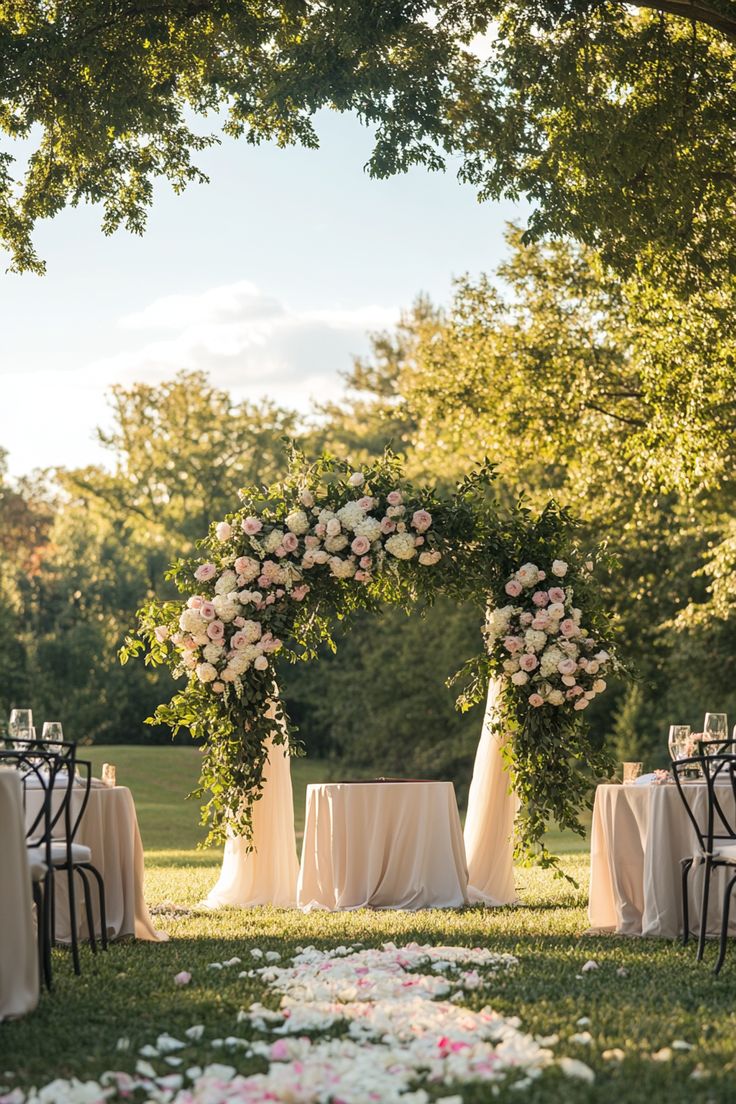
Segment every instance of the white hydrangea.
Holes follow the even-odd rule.
[[[331,573],[336,577],[342,579],[352,578],[356,571],[356,565],[354,561],[349,559],[343,559],[337,556],[333,556],[329,561]]]
[[[326,532],[327,536],[333,537],[337,535],[341,532],[341,525],[340,521],[337,517],[333,517],[326,523]]]
[[[404,560],[408,560],[414,557],[416,553],[414,543],[414,539],[412,535],[407,533],[397,533],[390,536],[385,544],[386,549],[396,558]]]
[[[206,684],[213,681],[217,677],[218,673],[215,667],[210,662],[204,662],[197,665],[196,670],[196,674],[197,678],[201,683]]]
[[[230,659],[227,669],[234,675],[239,676],[243,674],[251,665],[257,656],[262,654],[261,649],[253,644],[249,644],[238,650],[234,656]]]
[[[244,636],[247,645],[252,644],[260,638],[262,630],[262,625],[258,622],[247,619],[238,631]]]
[[[206,623],[197,610],[187,608],[181,614],[179,620],[179,628],[183,631],[195,635],[206,632]]]
[[[431,566],[438,562],[441,558],[441,553],[437,549],[428,551],[421,552],[419,556],[419,562],[425,566]]]
[[[328,552],[335,553],[343,550],[348,544],[348,537],[342,533],[336,535],[327,537],[324,542],[324,547]]]
[[[323,508],[325,509],[320,510],[318,516],[318,523],[326,525],[332,519],[337,515],[331,510],[327,508]]]
[[[355,525],[354,530],[355,534],[366,537],[372,543],[380,538],[381,534],[381,526],[380,521],[369,515],[364,517],[362,521]]]
[[[540,630],[528,629],[525,633],[524,639],[527,650],[535,652],[539,652],[544,648],[547,641],[547,635]]]
[[[337,516],[343,525],[349,529],[354,530],[356,525],[365,519],[365,513],[356,500],[347,503],[337,511]]]
[[[234,570],[225,570],[215,583],[215,594],[225,594],[235,590],[237,583],[237,576]]]
[[[260,573],[260,563],[255,559],[251,557],[242,557],[235,561],[240,569],[238,578],[246,585],[254,580]]]
[[[284,531],[279,529],[274,529],[265,537],[264,546],[268,553],[273,553],[281,545],[284,535]]]
[[[307,514],[302,510],[295,510],[286,517],[286,526],[291,532],[297,535],[303,535],[309,530],[309,520]]]
[[[213,642],[204,647],[203,656],[206,661],[211,664],[217,663],[222,657],[224,653],[224,648],[220,645]]]
[[[216,595],[213,602],[217,615],[223,622],[228,623],[232,622],[240,613],[237,591],[226,594]]]
[[[563,692],[558,689],[554,689],[549,692],[547,700],[548,700],[550,704],[557,705],[561,705],[564,703],[565,699]]]

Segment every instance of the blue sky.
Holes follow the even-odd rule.
[[[0,324],[2,328],[0,446],[8,450],[11,473],[52,465],[75,466],[105,459],[94,440],[94,427],[107,421],[105,393],[111,384],[168,379],[178,368],[201,368],[238,398],[269,397],[306,411],[313,395],[321,399],[340,390],[339,370],[349,367],[351,354],[366,351],[366,331],[388,326],[421,290],[440,302],[448,299],[453,276],[493,269],[502,255],[504,222],[522,215],[512,204],[478,204],[472,189],[459,184],[452,173],[432,174],[420,169],[385,182],[370,179],[363,168],[370,149],[370,134],[351,117],[326,114],[319,119],[320,151],[255,147],[229,140],[198,158],[212,182],[177,196],[161,185],[143,238],[122,231],[107,239],[99,230],[100,212],[92,208],[69,210],[37,230],[37,244],[49,267],[45,277],[0,275]]]

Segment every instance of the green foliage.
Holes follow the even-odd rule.
[[[217,139],[197,128],[196,120],[215,117],[226,133],[257,142],[318,144],[312,118],[322,108],[353,112],[376,133],[369,171],[382,178],[420,164],[436,170],[457,162],[461,179],[474,183],[481,197],[526,196],[533,206],[527,237],[572,236],[599,250],[620,272],[665,264],[695,281],[715,271],[734,271],[732,125],[736,92],[736,14],[732,2],[623,4],[609,0],[463,0],[305,3],[293,0],[267,5],[226,0],[214,4],[177,0],[117,10],[98,0],[72,0],[58,9],[36,0],[15,0],[0,8],[0,125],[10,140],[31,141],[27,166],[5,151],[0,157],[0,233],[18,269],[43,270],[31,240],[34,224],[70,204],[101,203],[106,234],[121,225],[142,233],[157,178],[166,177],[177,191],[204,177],[192,158]],[[477,35],[484,35],[481,52],[473,47]]]

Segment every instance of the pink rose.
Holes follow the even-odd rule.
[[[561,679],[563,685],[569,687],[573,687],[576,683],[576,679],[574,675],[563,675]]]
[[[359,472],[355,472],[351,474],[348,480],[348,484],[354,487],[360,486],[364,483],[365,479],[363,473]]]
[[[310,535],[305,537],[305,547],[309,550],[313,550],[319,547],[320,543],[319,537],[314,536]]]
[[[282,545],[285,550],[290,553],[295,551],[298,549],[299,541],[297,535],[291,532],[287,532],[282,541]]]
[[[310,588],[308,584],[303,584],[292,589],[291,596],[295,601],[301,601],[304,599]]]
[[[550,596],[544,591],[536,591],[532,596],[532,601],[535,606],[540,607],[545,607],[549,604]]]
[[[263,588],[267,588],[272,585],[272,581],[265,575],[260,575],[257,581],[259,587]]]
[[[537,668],[539,662],[536,656],[529,654],[525,654],[519,657],[519,664],[521,669],[527,672],[531,672]]]
[[[283,545],[279,545],[275,550],[275,554],[277,557],[282,558],[287,555],[287,550]]]
[[[211,563],[206,563],[199,566],[195,571],[195,578],[199,581],[207,581],[213,578],[217,572],[217,569],[215,565]]]
[[[578,627],[572,619],[569,618],[564,620],[560,624],[560,631],[563,636],[568,637],[574,636],[578,632]]]
[[[584,694],[584,689],[577,684],[570,689],[566,693],[566,697],[569,699],[573,699],[580,696]]]
[[[228,541],[232,535],[232,529],[229,523],[224,521],[217,524],[215,532],[217,539],[222,542]]]
[[[534,693],[529,696],[528,702],[531,706],[537,708],[544,704],[544,700],[538,693]]]
[[[360,560],[360,568],[366,570],[370,570],[372,566],[372,557],[369,555],[363,555]]]
[[[269,594],[265,600],[266,606],[275,604],[276,599],[274,594]]]
[[[269,665],[267,658],[263,654],[256,657],[254,664],[254,668],[259,671],[263,671],[267,669]]]
[[[160,625],[155,627],[154,633],[157,640],[161,643],[166,642],[169,636],[169,630],[167,626],[163,625]]]
[[[365,536],[359,535],[354,538],[351,544],[351,551],[357,556],[364,556],[370,549],[370,541]]]
[[[402,493],[398,490],[393,490],[387,494],[386,499],[389,505],[394,506],[398,506],[403,502],[403,498]]]
[[[187,601],[187,607],[193,609],[200,609],[204,601],[203,597],[196,595],[190,597]]]
[[[522,626],[530,626],[533,620],[533,616],[530,612],[525,612],[519,615],[519,620]]]
[[[415,511],[412,517],[411,525],[421,534],[430,528],[432,524],[432,516],[428,511],[422,509]]]
[[[198,646],[195,640],[191,636],[183,637],[182,645],[185,650],[189,651],[193,651],[197,650]]]
[[[573,675],[577,669],[577,665],[574,659],[570,658],[566,658],[559,661],[558,666],[558,670],[562,675],[569,676]]]
[[[288,1061],[290,1054],[289,1045],[286,1039],[279,1039],[270,1046],[270,1059],[273,1061]]]
[[[234,619],[233,623],[236,627],[241,628],[245,625],[245,618],[239,616]]]
[[[315,527],[315,533],[320,537],[324,537],[326,533],[327,529],[325,523],[318,523]]]
[[[420,535],[419,535],[414,538],[414,542],[415,546],[422,546],[425,542],[425,537]]]
[[[208,601],[204,601],[201,606],[199,611],[201,616],[208,621],[214,620],[216,616],[216,611],[213,603]]]
[[[363,511],[366,512],[370,511],[373,508],[374,502],[373,498],[370,496],[365,496],[358,500],[358,504]]]
[[[280,598],[284,597],[286,591],[282,588],[280,587],[276,589],[275,594],[276,598]]]
[[[512,597],[516,597],[520,595],[522,591],[522,586],[517,579],[512,579],[505,584],[505,590],[506,594]]]
[[[359,582],[366,583],[370,581],[370,574],[367,572],[359,569],[355,571],[354,579]]]
[[[574,709],[578,711],[584,710],[588,707],[589,701],[584,697],[579,697],[574,704]]]
[[[207,626],[207,636],[214,642],[222,641],[224,637],[224,623],[219,620],[214,620]]]
[[[523,640],[519,637],[510,635],[510,636],[505,637],[503,642],[507,651],[512,654],[516,653],[523,646]]]
[[[541,611],[538,615],[534,617],[531,623],[531,627],[536,630],[544,631],[549,628],[550,620],[545,611]]]
[[[564,589],[560,587],[551,587],[549,590],[549,600],[558,603],[564,603],[566,595]]]
[[[542,570],[541,570],[539,571],[538,572],[538,580],[542,581],[547,578],[546,577],[546,572]]]
[[[249,516],[242,521],[242,530],[248,535],[256,535],[263,529],[263,523],[257,517]]]
[[[186,971],[182,971],[174,976],[174,980],[175,984],[179,986],[183,986],[189,984],[192,979],[192,974]]]
[[[211,684],[211,688],[214,692],[218,693],[222,693],[225,688],[225,684],[220,681],[216,681]]]
[[[314,507],[315,500],[312,492],[306,489],[301,492],[300,496],[300,500],[301,504],[308,508]]]
[[[395,531],[396,527],[396,523],[393,519],[388,517],[384,517],[381,521],[381,532],[384,534],[389,534]]]

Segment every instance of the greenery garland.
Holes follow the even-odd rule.
[[[286,477],[272,487],[242,490],[240,508],[210,528],[197,557],[176,562],[167,573],[187,600],[149,603],[138,612],[138,627],[126,638],[120,660],[144,652],[147,664],[166,664],[183,685],[148,721],[187,729],[203,746],[203,766],[198,797],[209,793],[201,819],[210,826],[210,840],[222,840],[229,831],[250,838],[252,807],[262,788],[268,738],[288,743],[293,754],[303,752],[289,727],[275,680],[275,658],[282,653],[292,662],[314,658],[319,644],[332,641],[332,625],[362,608],[378,612],[386,601],[411,610],[420,601],[430,605],[439,594],[487,607],[486,644],[455,678],[465,682],[457,704],[464,710],[483,699],[491,676],[503,677],[499,726],[506,738],[505,754],[522,807],[517,824],[516,856],[554,864],[542,841],[549,820],[580,832],[579,809],[589,803],[592,780],[610,773],[610,758],[602,743],[593,739],[583,716],[585,704],[605,688],[604,673],[616,664],[608,622],[592,581],[593,561],[576,546],[574,520],[553,502],[535,517],[523,504],[502,511],[491,493],[495,474],[488,461],[461,482],[449,497],[404,481],[399,460],[391,453],[355,472],[347,462],[326,456],[312,463],[293,448]],[[277,725],[265,713],[274,702]]]

